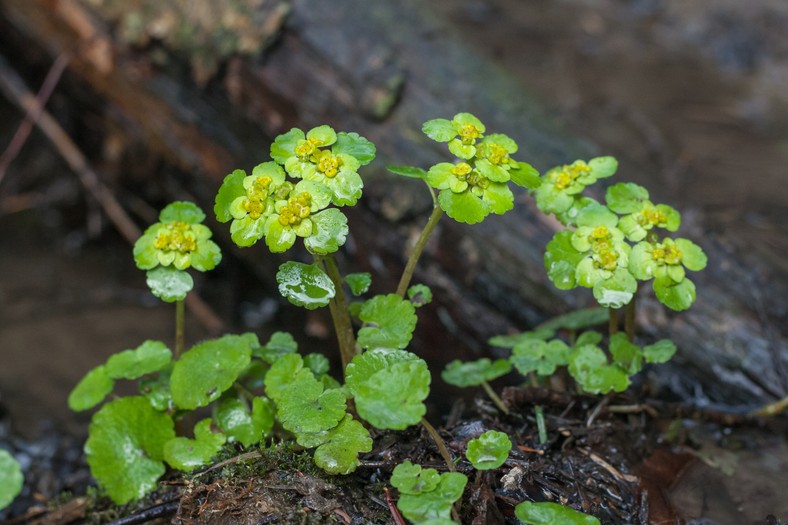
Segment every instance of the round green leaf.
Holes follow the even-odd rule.
[[[418,308],[430,303],[432,300],[432,292],[430,288],[423,284],[416,284],[409,287],[407,291],[408,299]]]
[[[106,365],[100,365],[87,373],[71,392],[68,398],[68,405],[71,410],[78,411],[83,411],[92,408],[102,402],[107,395],[114,389],[114,382],[107,372]]]
[[[272,428],[274,421],[274,413],[267,399],[260,397],[255,397],[252,402],[252,410],[250,411],[246,403],[235,397],[229,397],[221,400],[217,407],[216,414],[217,423],[228,439],[241,443],[245,448],[260,441]]]
[[[146,272],[146,282],[152,293],[161,299],[166,302],[173,302],[183,300],[193,287],[193,279],[187,272],[177,269],[171,266],[159,266]]]
[[[6,450],[0,448],[0,510],[8,506],[16,497],[21,492],[24,481],[24,477],[19,464],[11,454]]]
[[[547,245],[544,260],[545,267],[550,279],[558,289],[564,290],[573,289],[576,285],[576,269],[579,262],[585,258],[586,254],[578,251],[573,247],[571,240],[574,233],[570,230],[564,230],[557,233]]]
[[[306,138],[317,142],[317,145],[321,147],[327,146],[333,144],[337,139],[337,134],[334,129],[327,125],[323,125],[313,128],[306,133]]]
[[[511,180],[514,184],[529,190],[535,190],[541,186],[542,180],[539,175],[539,172],[529,164],[522,162],[516,162],[509,172]]]
[[[240,219],[233,220],[230,227],[231,238],[235,244],[241,247],[249,247],[253,245],[265,235],[265,227],[266,221],[263,217],[253,220],[251,216],[247,215]]]
[[[430,520],[441,519],[446,520],[450,519],[452,505],[461,498],[468,478],[463,474],[456,472],[446,472],[441,474],[439,484],[434,490],[417,494],[401,494],[397,506],[404,516],[409,520],[415,523],[424,523]]]
[[[324,390],[323,384],[315,378],[308,369],[303,369],[290,384],[285,387],[277,401],[277,416],[284,428],[296,434],[321,432],[335,427],[344,416],[346,409],[346,401],[345,394],[339,389]]]
[[[231,387],[233,383],[250,363],[251,349],[248,339],[235,335],[227,335],[217,339],[206,341],[195,346],[183,354],[175,364],[170,379],[170,385],[174,403],[180,408],[190,410],[206,405],[219,398],[224,391]]]
[[[155,410],[145,397],[133,396],[118,399],[106,404],[93,416],[89,429],[89,437],[85,445],[88,464],[94,477],[116,504],[123,504],[140,498],[157,487],[157,480],[166,470],[162,462],[165,444],[175,437],[173,420],[166,414]]]
[[[653,283],[653,288],[659,301],[670,308],[675,311],[683,311],[688,309],[694,302],[696,295],[695,285],[692,281],[686,278],[677,283],[668,276],[655,279]]]
[[[348,285],[352,294],[355,296],[359,296],[367,292],[371,283],[371,274],[365,272],[363,273],[354,273],[346,275],[344,280]]]
[[[186,201],[177,201],[168,205],[160,212],[159,221],[163,223],[176,222],[183,222],[189,224],[195,224],[202,223],[205,218],[205,214],[195,203]]]
[[[271,158],[278,163],[284,165],[289,158],[295,155],[295,149],[300,141],[306,139],[303,131],[297,128],[292,128],[291,130],[276,137],[275,141],[271,144],[270,151]]]
[[[371,452],[373,443],[368,430],[359,422],[354,420],[348,413],[337,426],[329,431],[327,441],[315,449],[314,458],[316,465],[330,474],[348,474],[356,470],[359,464],[358,453]]]
[[[484,190],[483,197],[483,201],[493,213],[500,215],[512,209],[514,205],[514,196],[507,184],[501,183],[491,182],[488,187]]]
[[[553,374],[558,366],[567,365],[570,348],[562,341],[557,339],[549,342],[537,339],[531,339],[520,342],[514,347],[509,360],[517,369],[521,374],[526,375],[531,372],[535,372],[539,375],[546,376]]]
[[[161,370],[171,362],[172,352],[161,341],[148,340],[135,349],[122,351],[110,357],[106,364],[107,374],[113,379],[137,379],[147,374]]]
[[[492,361],[488,358],[482,358],[478,360],[469,362],[463,362],[459,360],[454,360],[448,364],[441,374],[442,379],[448,383],[460,387],[476,386],[488,381],[491,381],[510,372],[512,367],[509,361],[505,359],[499,359]]]
[[[304,365],[318,378],[328,373],[330,367],[330,363],[327,357],[320,353],[310,353],[303,357]]]
[[[398,490],[402,494],[410,494],[415,495],[435,490],[440,482],[440,476],[436,469],[432,468],[424,469],[418,464],[414,464],[409,461],[406,461],[397,465],[393,471],[390,480],[390,484]]]
[[[607,393],[611,391],[620,392],[626,390],[630,383],[627,373],[619,367],[614,365],[608,365],[606,356],[603,350],[593,345],[585,345],[577,348],[569,357],[569,373],[584,391],[595,394]]]
[[[275,362],[274,361],[265,378],[265,387],[267,396],[276,402],[283,397],[287,387],[296,379],[303,370],[303,359],[299,354],[291,353],[280,356]],[[311,372],[307,370],[305,373],[311,376]]]
[[[664,363],[669,361],[677,351],[675,344],[671,340],[663,339],[651,345],[648,345],[643,348],[643,356],[648,363]]]
[[[233,217],[230,211],[234,200],[245,195],[245,189],[243,185],[243,181],[246,176],[245,170],[237,169],[225,177],[215,199],[214,212],[218,221],[224,223],[229,222]]]
[[[501,466],[506,460],[512,447],[512,443],[507,434],[493,430],[490,430],[475,438],[469,441],[467,447],[466,456],[468,459],[477,470],[486,470],[495,469]]]
[[[438,142],[448,142],[457,136],[457,132],[451,122],[448,120],[440,118],[426,121],[422,127],[422,131],[431,139]]]
[[[588,165],[591,169],[592,176],[596,179],[606,178],[612,176],[617,170],[618,166],[618,162],[613,156],[605,156],[591,159],[588,163]]]
[[[272,334],[269,340],[264,346],[258,347],[253,347],[253,355],[259,357],[268,364],[272,364],[283,355],[295,353],[298,349],[298,345],[291,334],[287,332],[277,331]]]
[[[347,218],[339,209],[333,208],[329,208],[310,217],[314,225],[313,233],[309,236],[305,238],[305,246],[310,252],[320,254],[327,254],[336,252],[345,243],[348,233]]]
[[[613,211],[619,214],[631,214],[640,211],[643,207],[643,203],[649,199],[649,192],[643,187],[634,183],[618,183],[608,188],[606,192],[605,199],[608,207]]]
[[[609,349],[614,362],[629,374],[634,375],[642,370],[643,354],[640,348],[636,345],[629,342],[626,334],[620,332],[615,334],[611,337]]]
[[[706,255],[702,249],[694,243],[686,239],[679,238],[674,241],[676,245],[682,254],[681,261],[686,268],[692,271],[701,271],[706,267],[708,260]]]
[[[414,304],[396,294],[375,296],[363,304],[359,313],[359,319],[365,323],[358,333],[358,343],[364,348],[405,348],[410,341],[417,322]]]
[[[279,291],[290,303],[311,310],[327,305],[335,295],[335,287],[329,276],[315,265],[310,265],[292,261],[288,261],[280,266],[276,279],[279,285]]]
[[[207,418],[199,422],[194,428],[195,440],[183,437],[176,437],[167,442],[164,446],[164,460],[174,468],[186,472],[193,470],[210,462],[211,458],[219,452],[226,439],[224,434],[211,432],[211,419]]]
[[[624,268],[618,268],[609,279],[596,282],[593,287],[593,293],[596,300],[603,306],[613,308],[620,308],[631,301],[637,289],[637,282],[630,272]]]
[[[522,502],[515,507],[515,514],[518,520],[527,525],[600,525],[600,521],[596,518],[559,504],[551,502]]]
[[[337,134],[336,142],[331,149],[334,154],[347,154],[352,156],[358,160],[362,166],[368,164],[375,158],[376,152],[375,145],[367,139],[354,132],[347,133],[341,132]]]

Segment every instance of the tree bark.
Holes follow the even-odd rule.
[[[264,161],[272,137],[294,126],[305,128],[321,123],[363,134],[378,146],[378,160],[366,173],[365,203],[351,212],[351,237],[343,263],[354,270],[384,271],[373,291],[392,292],[405,261],[403,239],[413,239],[426,220],[432,201],[421,183],[386,175],[385,164],[407,164],[424,167],[448,158],[443,146],[430,142],[420,131],[422,121],[467,110],[481,117],[489,129],[509,134],[521,144],[519,157],[540,169],[601,153],[554,125],[540,102],[528,89],[465,43],[449,22],[432,12],[427,1],[376,2],[365,0],[335,0],[331,2],[239,0],[222,7],[258,23],[258,32],[243,33],[251,45],[225,44],[214,36],[227,28],[210,26],[222,17],[189,15],[187,2],[180,0],[139,0],[122,9],[110,0],[5,0],[0,7],[1,22],[54,57],[65,51],[71,53],[70,71],[108,106],[105,115],[179,169],[192,174],[190,187],[205,209],[211,209],[213,193],[226,173]],[[649,340],[671,337],[680,349],[674,363],[655,372],[656,381],[683,395],[715,402],[754,405],[787,395],[788,341],[772,319],[785,315],[787,291],[784,267],[752,259],[745,241],[707,233],[701,216],[681,233],[701,243],[709,256],[709,268],[697,276],[698,301],[689,312],[675,315],[664,310],[647,291],[640,300],[639,333]],[[530,329],[546,318],[592,302],[589,291],[559,292],[548,282],[542,261],[543,249],[559,225],[538,212],[529,196],[518,193],[515,210],[472,227],[442,220],[414,278],[433,287],[437,302],[424,309],[418,344],[440,364],[456,357],[475,358],[489,353],[485,340],[499,333]],[[183,23],[204,45],[170,39],[160,29]],[[11,55],[8,59],[20,71],[26,65]],[[143,29],[129,34],[132,19]]]

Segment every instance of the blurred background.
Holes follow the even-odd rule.
[[[681,235],[700,243],[709,254],[709,268],[697,277],[698,301],[688,314],[669,314],[645,293],[640,314],[643,341],[671,335],[680,347],[675,362],[643,375],[654,395],[709,406],[748,409],[788,395],[788,239],[785,216],[788,181],[788,4],[783,0],[550,0],[427,0],[310,2],[306,0],[1,0],[0,5],[0,399],[7,433],[32,437],[55,428],[81,439],[90,415],[70,413],[65,396],[84,373],[114,353],[149,339],[172,340],[173,310],[152,298],[131,257],[131,242],[170,200],[194,199],[209,215],[223,175],[267,160],[271,139],[295,126],[304,129],[323,123],[366,136],[378,146],[378,159],[364,171],[366,195],[351,217],[351,236],[340,261],[345,271],[373,271],[375,293],[392,291],[404,262],[403,254],[425,221],[432,201],[422,185],[386,175],[387,163],[426,167],[447,157],[441,145],[430,143],[419,131],[424,120],[472,111],[492,130],[507,133],[521,145],[517,157],[541,170],[602,153],[620,160],[619,180],[647,185],[655,202],[669,203],[683,212]],[[556,226],[540,216],[524,191],[515,211],[473,227],[444,222],[432,240],[415,280],[431,285],[437,301],[423,310],[414,350],[439,366],[452,359],[491,355],[485,341],[493,335],[525,330],[572,307],[592,305],[591,293],[558,294],[546,278],[540,257]],[[263,245],[240,251],[230,243],[226,227],[208,219],[226,255],[216,272],[198,278],[199,303],[190,309],[187,337],[192,341],[224,331],[253,330],[263,339],[274,330],[289,329],[306,350],[334,349],[327,312],[300,313],[277,296],[273,275],[283,259],[269,255]],[[34,116],[38,90],[52,92],[27,139],[16,134],[26,116]],[[439,394],[459,395],[435,380]]]

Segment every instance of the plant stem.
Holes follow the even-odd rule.
[[[496,406],[505,414],[509,415],[509,410],[504,404],[501,399],[492,388],[487,381],[483,381],[481,384],[487,394]]]
[[[624,322],[625,326],[625,330],[628,340],[630,343],[634,342],[634,339],[636,327],[636,294],[633,296],[631,301],[627,304],[625,312],[625,318]]]
[[[445,443],[436,430],[424,417],[422,417],[420,423],[429,434],[435,443],[439,451],[447,466],[448,470],[452,472],[456,471],[452,458]]]
[[[539,441],[542,445],[546,443],[548,439],[545,422],[543,411],[543,407],[541,405],[537,405],[533,407],[538,431]]]
[[[174,354],[176,360],[182,355],[184,350],[185,328],[185,305],[184,300],[177,300],[176,305],[175,332],[175,350]]]
[[[329,307],[337,338],[342,362],[343,372],[354,356],[359,353],[357,347],[349,312],[347,306],[343,285],[343,279],[336,263],[336,261],[332,254],[324,256],[315,256],[316,262],[321,263],[325,268],[327,274],[332,281],[335,287],[335,296],[329,303]]]
[[[614,308],[609,308],[609,336],[611,337],[618,332],[618,310]]]
[[[443,214],[443,211],[437,203],[436,203],[426,225],[425,226],[410,255],[397,288],[396,292],[399,296],[404,297],[406,293],[414,272],[417,263],[429,238]]]

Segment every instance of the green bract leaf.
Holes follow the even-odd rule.
[[[630,383],[629,377],[625,371],[616,365],[609,365],[604,351],[595,345],[585,345],[577,348],[569,357],[569,373],[584,391],[595,394],[607,393],[611,391],[620,392],[626,390]]]
[[[271,364],[284,355],[293,353],[297,351],[298,346],[292,335],[287,332],[276,331],[272,334],[269,340],[264,346],[257,348],[253,348],[253,355],[260,357],[267,363]]]
[[[671,340],[663,339],[651,345],[648,345],[643,348],[643,356],[648,363],[664,363],[669,361],[677,351],[675,344]]]
[[[432,293],[430,288],[423,284],[417,284],[408,288],[407,295],[416,308],[429,304],[432,300]]]
[[[450,519],[452,504],[461,498],[468,478],[463,474],[456,472],[445,472],[440,475],[440,482],[434,490],[417,494],[401,494],[397,506],[405,518],[415,523],[424,523],[429,520],[440,519],[446,520]]]
[[[233,383],[250,363],[251,349],[248,339],[235,335],[227,335],[218,339],[206,341],[195,346],[183,354],[175,364],[170,379],[170,385],[174,403],[180,408],[190,410],[206,405],[219,398],[224,391],[231,387]]]
[[[306,247],[310,252],[323,255],[336,252],[345,243],[348,233],[347,218],[339,209],[333,208],[329,208],[312,216],[311,219],[314,226],[313,233],[304,240]]]
[[[157,480],[166,470],[162,462],[165,443],[175,437],[173,421],[167,414],[155,410],[146,398],[137,396],[119,398],[105,405],[93,416],[89,430],[89,437],[85,445],[87,460],[94,478],[102,485],[115,503],[122,504],[140,498],[157,487]]]
[[[448,142],[458,135],[451,121],[440,118],[438,119],[428,120],[423,124],[422,131],[433,140],[439,142]]]
[[[415,495],[435,490],[440,482],[440,476],[436,469],[432,468],[424,469],[418,464],[414,464],[409,461],[405,461],[394,468],[390,481],[391,485],[396,488],[402,494],[408,494]]]
[[[610,339],[609,348],[614,362],[630,375],[633,375],[641,371],[642,368],[643,354],[638,346],[628,341],[626,334],[620,332],[613,335]]]
[[[488,215],[490,211],[483,201],[476,197],[469,191],[465,191],[461,193],[456,193],[448,189],[441,191],[438,198],[440,206],[447,214],[451,218],[459,222],[469,224],[475,224],[481,222]]]
[[[427,410],[423,402],[429,393],[430,373],[425,362],[413,354],[404,350],[373,349],[355,357],[346,368],[346,385],[354,397],[359,416],[378,428],[400,430],[418,423]]]
[[[172,358],[172,352],[161,341],[148,340],[135,349],[122,351],[110,357],[106,364],[107,375],[113,379],[137,379],[147,374],[159,371],[170,363]]]
[[[518,520],[527,525],[600,525],[600,521],[596,518],[559,504],[551,502],[522,502],[515,507],[515,514]]]
[[[188,224],[197,224],[203,222],[205,218],[204,212],[194,203],[185,201],[176,201],[166,206],[160,213],[159,218],[159,222],[165,223],[172,222],[182,222]]]
[[[237,169],[225,177],[215,199],[214,212],[218,221],[222,223],[230,222],[233,218],[230,210],[233,203],[237,198],[245,195],[245,189],[243,185],[243,181],[246,176],[245,170]]]
[[[544,376],[552,375],[558,366],[565,366],[568,362],[568,357],[572,350],[562,341],[557,339],[549,342],[537,339],[532,339],[520,342],[513,348],[511,356],[509,360],[518,370],[521,374],[526,375],[531,372],[535,372],[539,375]]]
[[[614,157],[608,156],[592,158],[588,163],[588,165],[592,171],[591,173],[595,180],[612,176],[617,170],[618,166],[618,162]]]
[[[708,259],[701,247],[686,239],[679,238],[675,240],[675,244],[681,252],[681,262],[686,268],[692,271],[701,271],[706,267]]]
[[[347,154],[357,159],[361,165],[369,164],[375,158],[376,152],[375,145],[367,139],[354,132],[341,132],[337,134],[336,142],[331,149],[334,154]]]
[[[396,294],[375,296],[363,304],[359,313],[359,319],[365,323],[358,333],[358,343],[364,348],[405,348],[410,341],[417,322],[414,304]]]
[[[193,279],[187,272],[177,269],[171,266],[158,266],[152,270],[149,270],[146,274],[146,282],[152,293],[161,299],[166,302],[173,302],[183,300],[193,287]]]
[[[292,128],[291,130],[276,137],[276,138],[270,149],[270,155],[273,160],[280,164],[284,165],[289,158],[295,155],[295,149],[300,141],[304,140],[305,138],[303,131],[297,128]]]
[[[479,470],[485,470],[494,469],[500,467],[506,460],[512,447],[512,443],[507,434],[493,430],[484,433],[478,437],[469,441],[467,447],[466,456],[475,468]]]
[[[353,273],[345,276],[345,281],[348,285],[352,294],[355,296],[359,296],[367,292],[371,284],[371,274],[365,272],[363,273]]]
[[[522,162],[516,162],[515,164],[509,172],[510,173],[511,181],[518,186],[523,187],[529,190],[535,190],[542,184],[542,180],[539,176],[539,172],[529,164]]]
[[[114,388],[114,383],[113,379],[109,377],[105,365],[101,365],[88,372],[70,393],[68,399],[68,405],[71,410],[78,411],[83,411],[91,408],[101,403],[104,399]]]
[[[539,328],[544,329],[558,330],[560,329],[579,330],[603,324],[607,322],[609,318],[609,312],[607,308],[593,307],[592,308],[580,309],[555,317],[541,324]]]
[[[648,200],[649,194],[645,188],[639,185],[632,183],[619,183],[607,188],[605,199],[609,209],[619,214],[629,214],[637,212],[641,210],[644,202]]]
[[[484,382],[491,381],[508,373],[511,371],[511,364],[505,359],[499,359],[492,361],[488,358],[482,358],[478,360],[470,362],[463,362],[459,360],[454,360],[447,365],[441,375],[443,380],[448,383],[460,387],[465,387],[481,385]]]
[[[406,177],[411,178],[426,180],[427,175],[427,171],[421,168],[409,166],[387,166],[387,170],[392,173],[398,175]]]
[[[24,481],[24,477],[19,464],[11,454],[6,450],[0,448],[0,510],[8,506],[22,490]]]
[[[664,277],[660,278],[656,278],[653,283],[653,288],[659,301],[670,308],[675,311],[682,311],[688,309],[694,302],[696,295],[695,286],[693,282],[686,278],[677,283],[669,277]]]
[[[218,424],[228,439],[237,441],[246,447],[258,442],[268,434],[273,426],[274,420],[274,412],[267,398],[257,397],[253,399],[251,413],[246,403],[237,398],[230,397],[221,400],[217,407],[216,418]]]
[[[549,277],[554,284],[559,289],[564,290],[573,289],[576,285],[576,268],[580,261],[585,258],[585,254],[575,249],[572,245],[571,240],[574,232],[568,230],[564,230],[557,233],[547,245],[544,260],[545,267]]]
[[[336,291],[333,283],[327,274],[315,265],[309,265],[293,261],[289,261],[281,265],[276,276],[280,293],[291,303],[311,310],[319,307],[326,306],[335,295]]]
[[[354,420],[348,413],[339,424],[328,432],[328,439],[315,450],[314,457],[316,465],[330,474],[348,474],[356,470],[359,464],[358,453],[371,452],[373,442],[368,432],[360,422]]]
[[[613,308],[620,308],[631,301],[637,289],[637,281],[627,269],[619,267],[610,278],[596,282],[593,287],[593,293],[596,300],[603,306]]]
[[[206,464],[217,454],[227,439],[223,433],[212,433],[211,428],[211,421],[209,417],[199,422],[195,427],[194,431],[195,439],[191,439],[183,437],[176,437],[168,441],[164,446],[164,458],[168,464],[179,470],[187,472]]]

